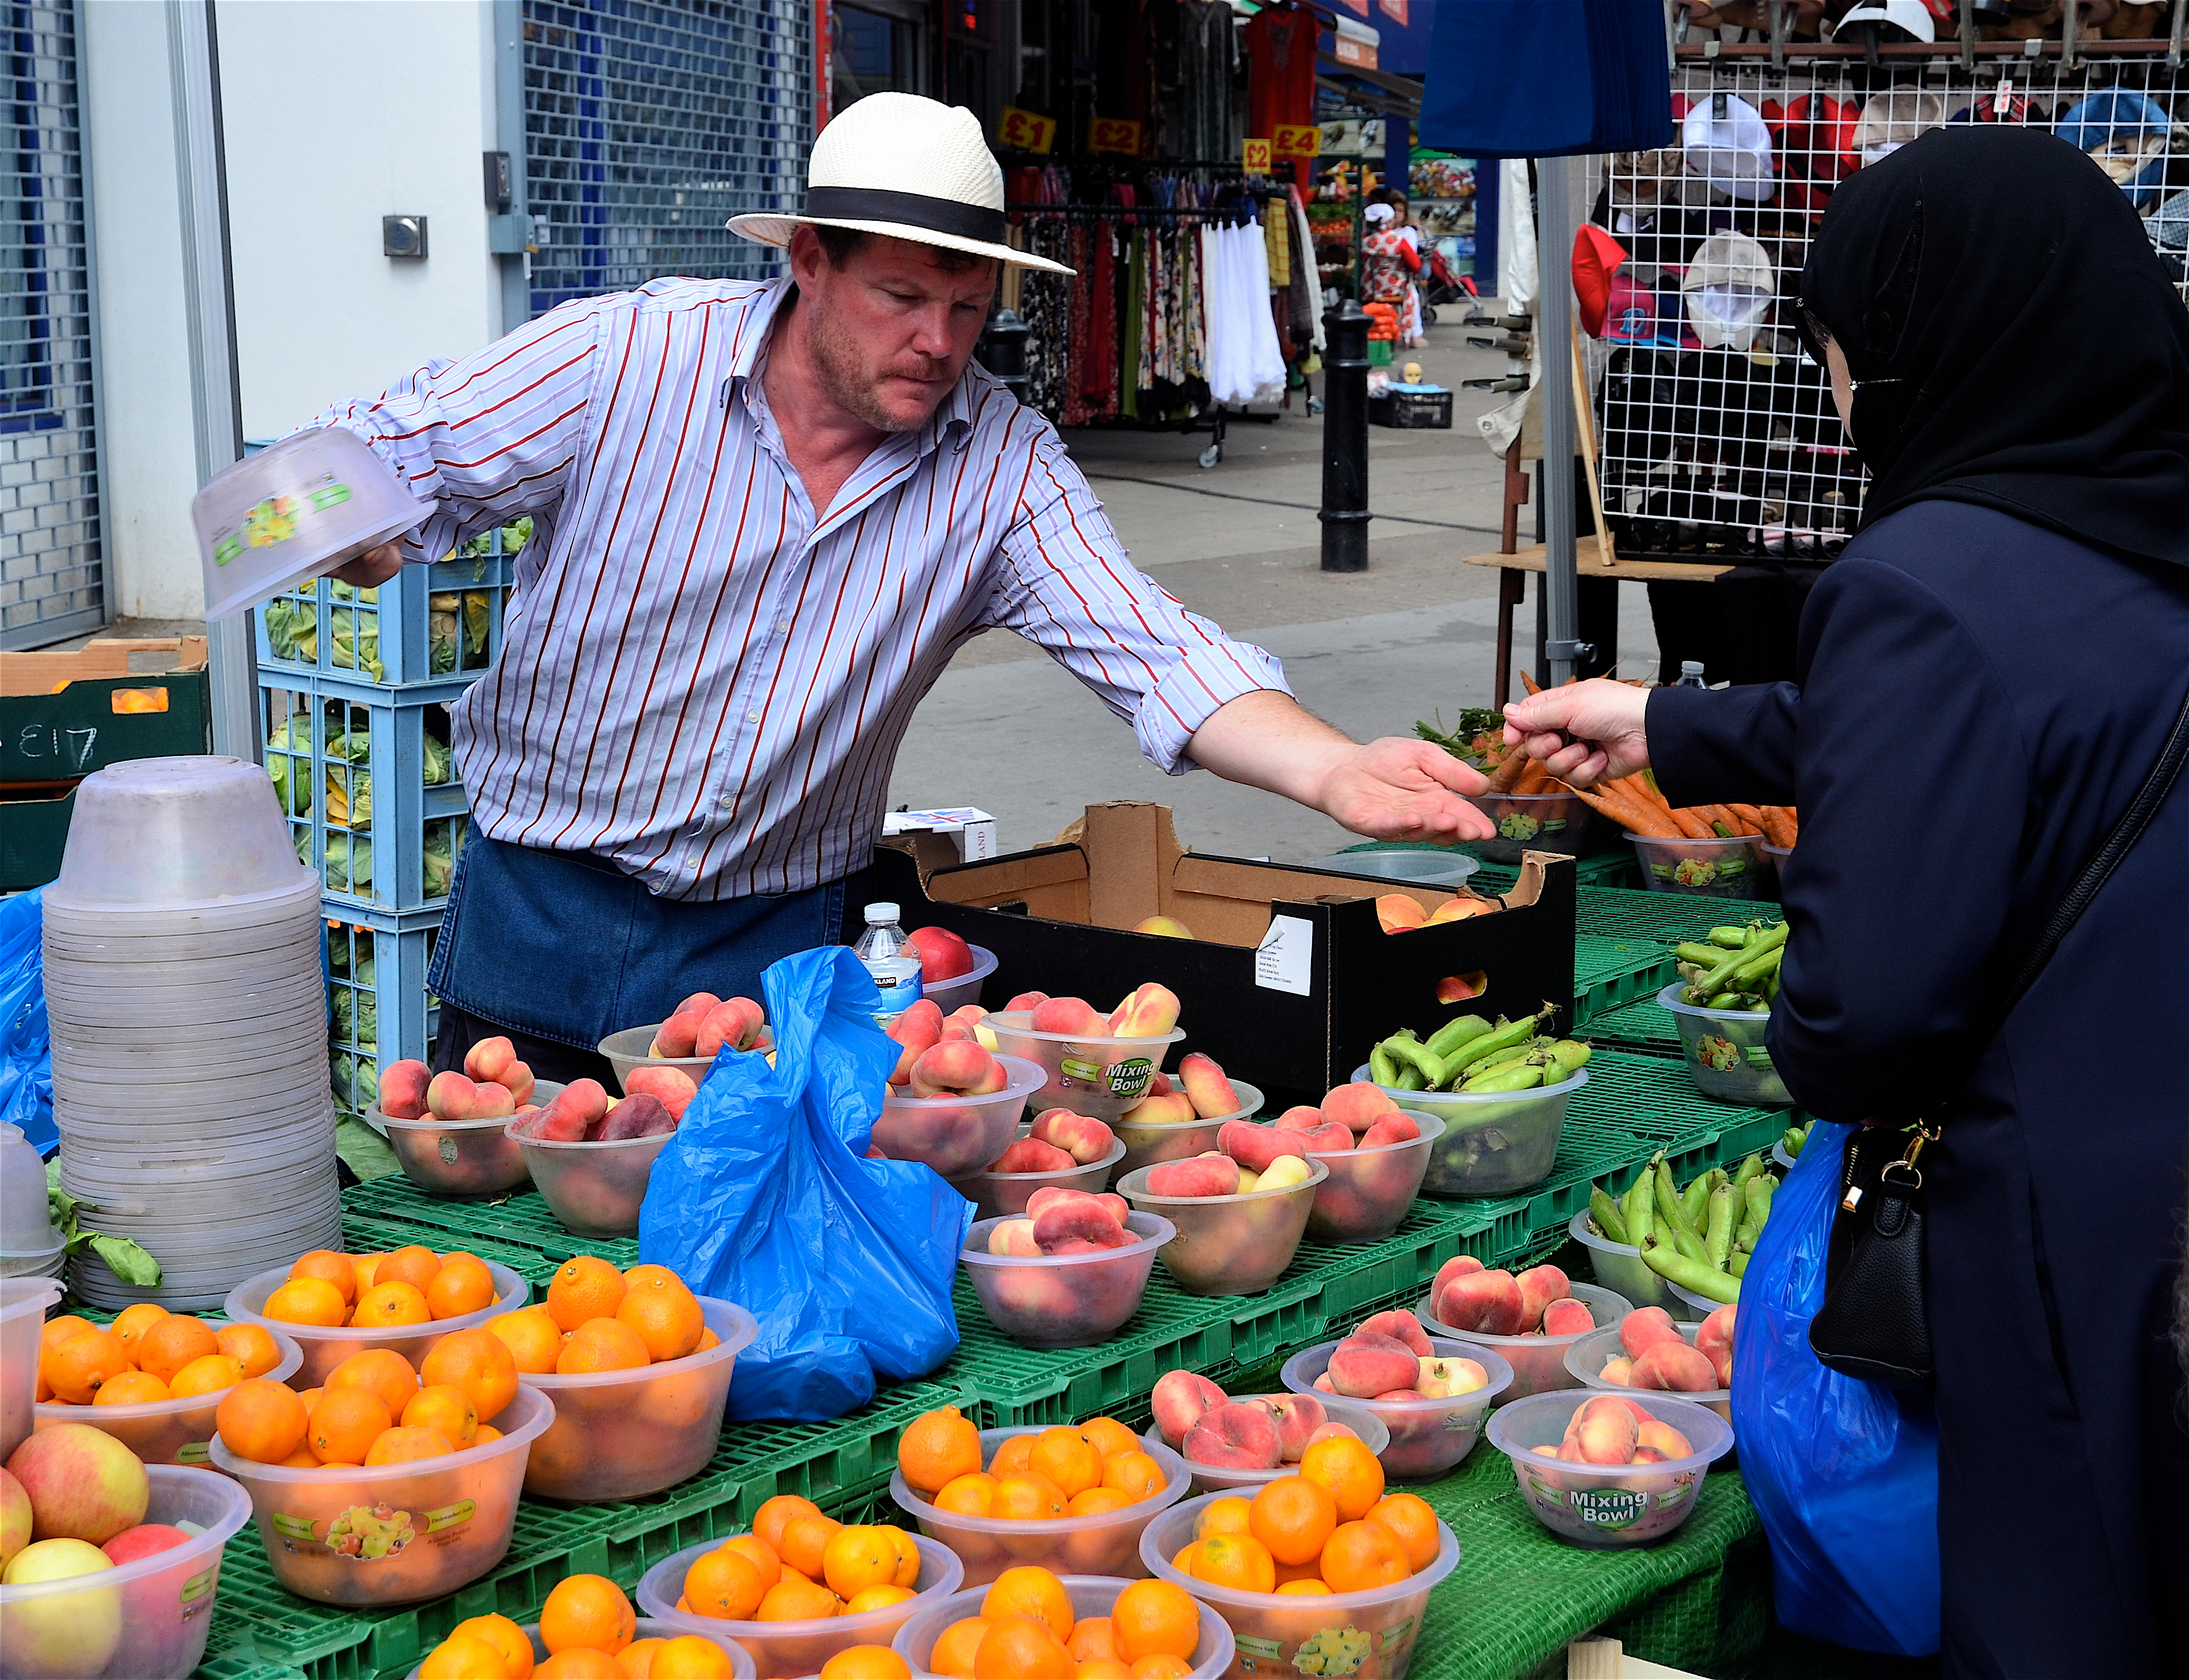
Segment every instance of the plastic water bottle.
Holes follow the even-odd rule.
[[[1681,674],[1674,686],[1681,687],[1704,688],[1709,687],[1705,680],[1705,667],[1702,662],[1683,659],[1681,669]]]
[[[864,910],[865,930],[854,946],[854,952],[873,977],[882,996],[882,1007],[874,1017],[885,1028],[923,995],[921,962],[898,923],[899,906],[893,902],[867,904]]]

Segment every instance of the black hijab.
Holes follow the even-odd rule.
[[[1988,125],[1935,129],[1840,184],[1831,197],[1802,276],[1802,309],[1842,348],[1855,381],[1852,438],[1874,479],[1864,504],[1865,525],[1916,501],[1938,499],[1984,505],[2123,554],[2189,565],[2189,318],[2125,194],[2084,154],[2042,132]]]

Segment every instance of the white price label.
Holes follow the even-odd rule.
[[[1305,996],[1309,994],[1314,933],[1313,925],[1304,919],[1281,915],[1274,917],[1258,948],[1255,966],[1255,982],[1258,987]]]

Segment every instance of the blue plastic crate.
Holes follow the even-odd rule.
[[[473,537],[446,559],[429,566],[408,566],[388,584],[364,591],[325,577],[279,597],[252,614],[261,673],[307,676],[333,676],[385,688],[478,676],[499,659],[516,554],[529,534],[527,522]]]
[[[427,989],[426,971],[442,916],[438,910],[364,916],[340,912],[349,919],[329,917],[325,931],[330,1012],[330,1068],[337,1108],[358,1115],[376,1100],[382,1071],[398,1060],[427,1061],[437,1022],[438,1004]]]

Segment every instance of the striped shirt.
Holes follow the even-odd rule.
[[[762,389],[768,327],[789,285],[675,279],[562,306],[464,360],[427,365],[372,401],[338,404],[314,421],[351,428],[435,512],[405,542],[406,559],[438,558],[464,538],[529,512],[535,537],[520,553],[501,659],[453,706],[454,744],[476,823],[497,841],[608,857],[660,897],[706,901],[809,888],[863,866],[880,829],[893,760],[916,706],[963,642],[987,628],[1011,629],[1039,644],[1134,728],[1143,753],[1167,772],[1182,773],[1190,738],[1220,705],[1259,688],[1289,692],[1275,659],[1233,640],[1139,573],[1053,427],[973,365],[924,427],[885,438],[818,513],[790,464]]]

